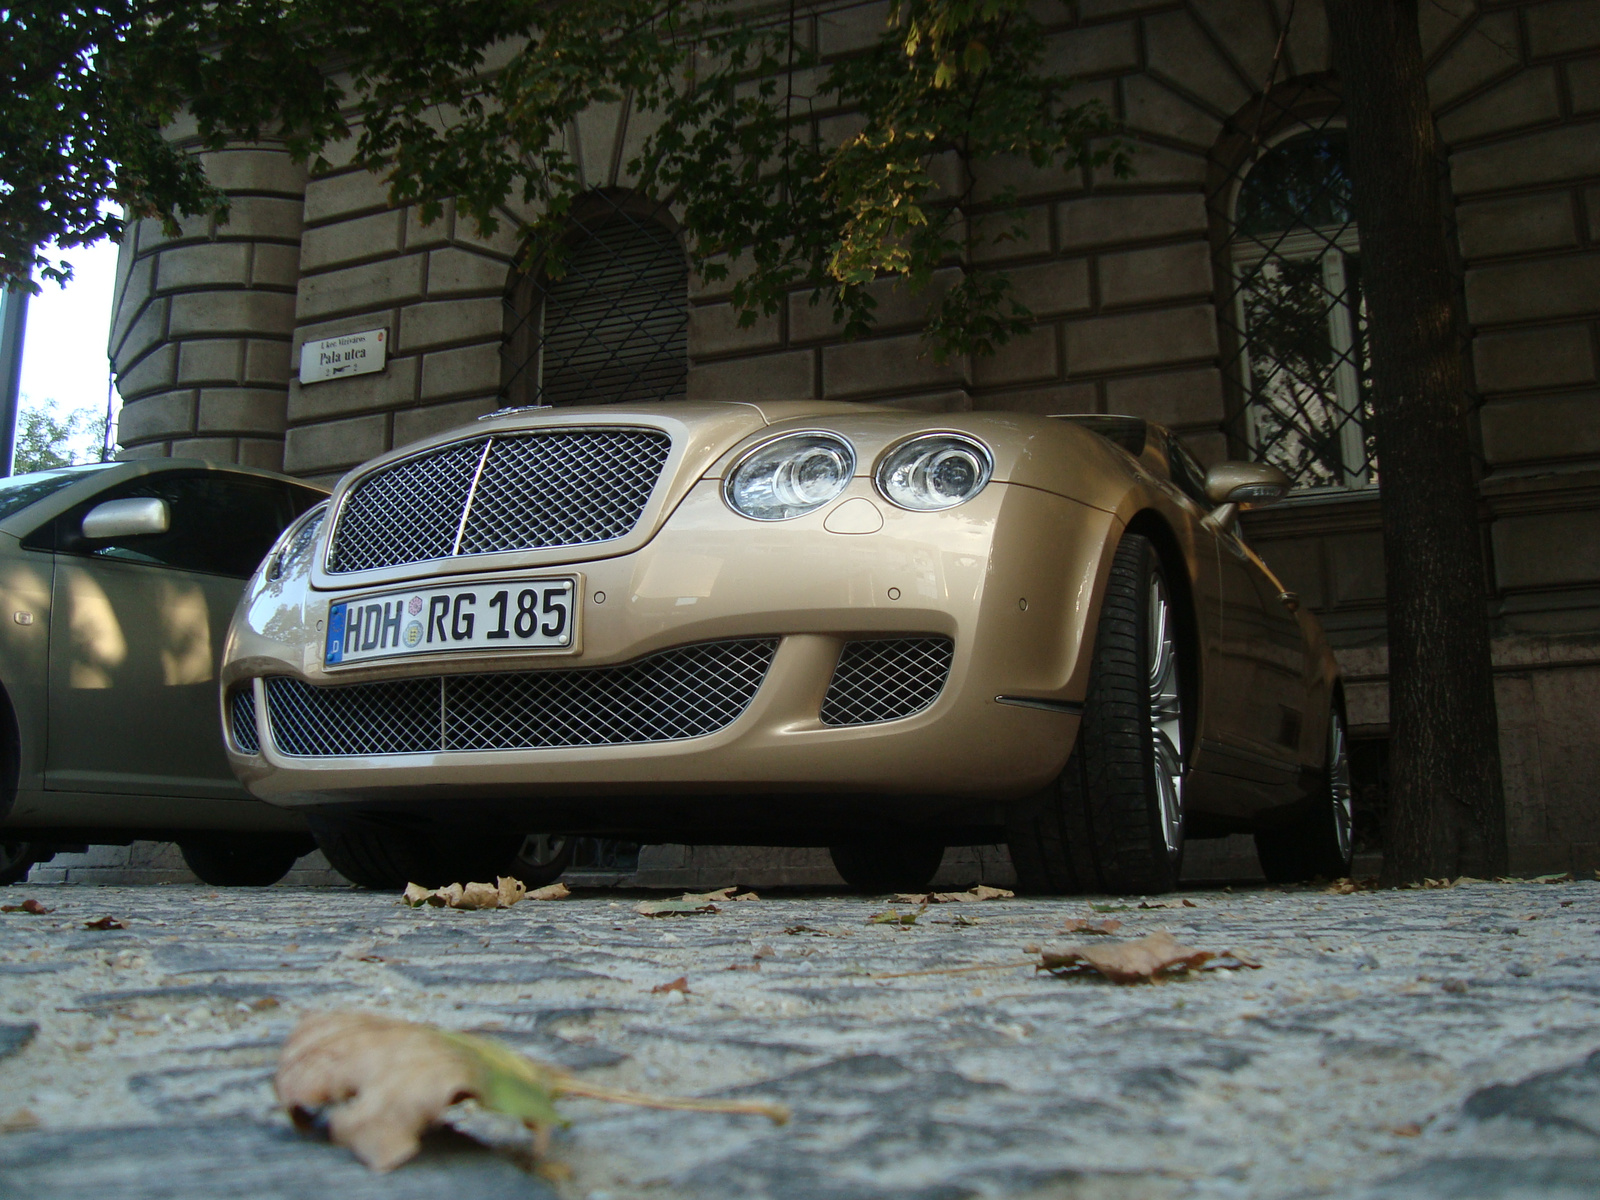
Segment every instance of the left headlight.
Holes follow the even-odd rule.
[[[954,434],[928,434],[913,438],[893,448],[881,461],[876,472],[876,483],[881,494],[898,507],[915,511],[935,511],[953,507],[973,498],[987,485],[993,473],[993,459],[987,447],[973,438]]]
[[[724,497],[730,508],[744,516],[761,521],[785,520],[807,514],[835,499],[848,485],[855,469],[855,452],[850,443],[838,435],[817,431],[785,435],[753,449],[740,459],[724,481]]]
[[[326,501],[313,507],[289,526],[269,553],[265,575],[269,581],[277,581],[285,576],[304,569],[328,510]]]

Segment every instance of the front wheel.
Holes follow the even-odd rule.
[[[25,881],[33,864],[49,855],[40,844],[26,841],[0,841],[0,886]]]
[[[266,887],[281,880],[300,857],[313,849],[306,839],[268,836],[234,835],[207,835],[186,838],[178,843],[181,854],[190,870],[204,883],[221,887]]]
[[[1258,857],[1264,874],[1271,883],[1306,882],[1319,877],[1331,880],[1350,876],[1353,865],[1353,826],[1351,777],[1344,717],[1337,700],[1331,708],[1327,737],[1325,777],[1310,807],[1292,824],[1255,833]]]
[[[941,865],[944,849],[941,843],[901,838],[875,838],[854,841],[828,847],[835,868],[849,886],[859,892],[871,894],[889,892],[920,892],[927,888]]]
[[[541,834],[529,834],[523,838],[521,847],[505,872],[521,881],[531,890],[553,883],[570,868],[576,847],[573,839],[557,835]]]
[[[1184,842],[1183,792],[1186,766],[1183,668],[1174,606],[1156,547],[1142,535],[1128,533],[1117,547],[1096,631],[1085,711],[1074,748],[1056,784],[1011,814],[1008,840],[1021,891],[1048,894],[1095,892],[1129,894],[1167,892],[1178,886]]]
[[[310,822],[317,844],[335,870],[359,886],[382,891],[400,891],[410,882],[431,888],[469,882],[493,882],[498,876],[506,875],[523,844],[523,835],[499,833],[442,833],[393,828],[351,819],[312,817]]]

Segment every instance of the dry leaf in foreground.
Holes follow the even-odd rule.
[[[571,893],[560,881],[529,892],[521,881],[510,877],[498,877],[496,884],[470,882],[466,884],[456,883],[437,889],[429,889],[410,882],[402,894],[402,901],[411,907],[430,906],[469,910],[507,908],[526,898],[539,901],[564,899]]]
[[[739,892],[737,888],[729,886],[704,893],[684,893],[679,902],[704,904],[713,903],[752,901],[759,900],[758,894],[752,891]]]
[[[964,892],[896,893],[892,898],[894,902],[905,904],[917,904],[924,905],[950,903],[969,903],[997,899],[1014,898],[1015,892],[1006,889],[978,885]]]
[[[1097,922],[1081,918],[1072,918],[1065,921],[1060,931],[1064,933],[1078,933],[1108,936],[1113,934],[1123,926],[1123,922],[1116,919],[1108,919]]]
[[[651,917],[659,917],[718,913],[722,911],[712,902],[690,899],[683,900],[643,901],[635,906],[635,912],[639,915]]]
[[[1039,969],[1060,975],[1096,972],[1120,984],[1147,982],[1191,970],[1258,968],[1261,964],[1246,956],[1232,951],[1219,954],[1182,945],[1167,932],[1161,931],[1135,940],[1112,944],[1070,947],[1059,950],[1027,948],[1041,954]]]
[[[35,898],[28,898],[18,904],[8,905],[0,905],[0,912],[10,913],[19,912],[34,915],[44,915],[55,911],[45,906]]]
[[[304,1017],[286,1042],[275,1079],[275,1090],[299,1129],[310,1129],[325,1115],[330,1139],[347,1147],[371,1169],[387,1172],[417,1154],[421,1136],[454,1103],[472,1099],[488,1110],[518,1119],[535,1133],[541,1154],[550,1131],[563,1121],[553,1103],[564,1094],[660,1108],[763,1115],[781,1124],[789,1118],[786,1107],[756,1102],[726,1102],[649,1096],[588,1084],[558,1068],[536,1062],[492,1040],[363,1012],[329,1012]]]

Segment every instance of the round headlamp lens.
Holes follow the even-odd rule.
[[[877,472],[877,485],[886,499],[900,507],[916,511],[933,511],[954,507],[976,496],[989,481],[993,469],[991,456],[985,446],[973,439],[957,435],[935,434],[913,439],[896,448],[885,457]]]
[[[267,576],[269,580],[276,581],[287,575],[298,571],[309,556],[327,512],[327,502],[323,502],[311,509],[286,531],[278,548],[270,555]]]
[[[830,502],[846,488],[855,470],[854,449],[843,438],[830,434],[812,432],[785,436],[758,448],[740,462],[729,477],[725,487],[726,502],[738,513],[756,520],[773,521],[802,516]]]

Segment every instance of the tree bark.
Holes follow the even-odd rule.
[[[1390,789],[1382,882],[1392,885],[1434,877],[1492,877],[1508,869],[1505,812],[1487,618],[1488,582],[1468,421],[1470,414],[1462,354],[1462,319],[1440,184],[1440,148],[1427,93],[1415,0],[1327,0],[1334,63],[1344,87],[1351,172],[1369,320],[1375,446],[1379,469],[1387,592],[1390,695]]]

